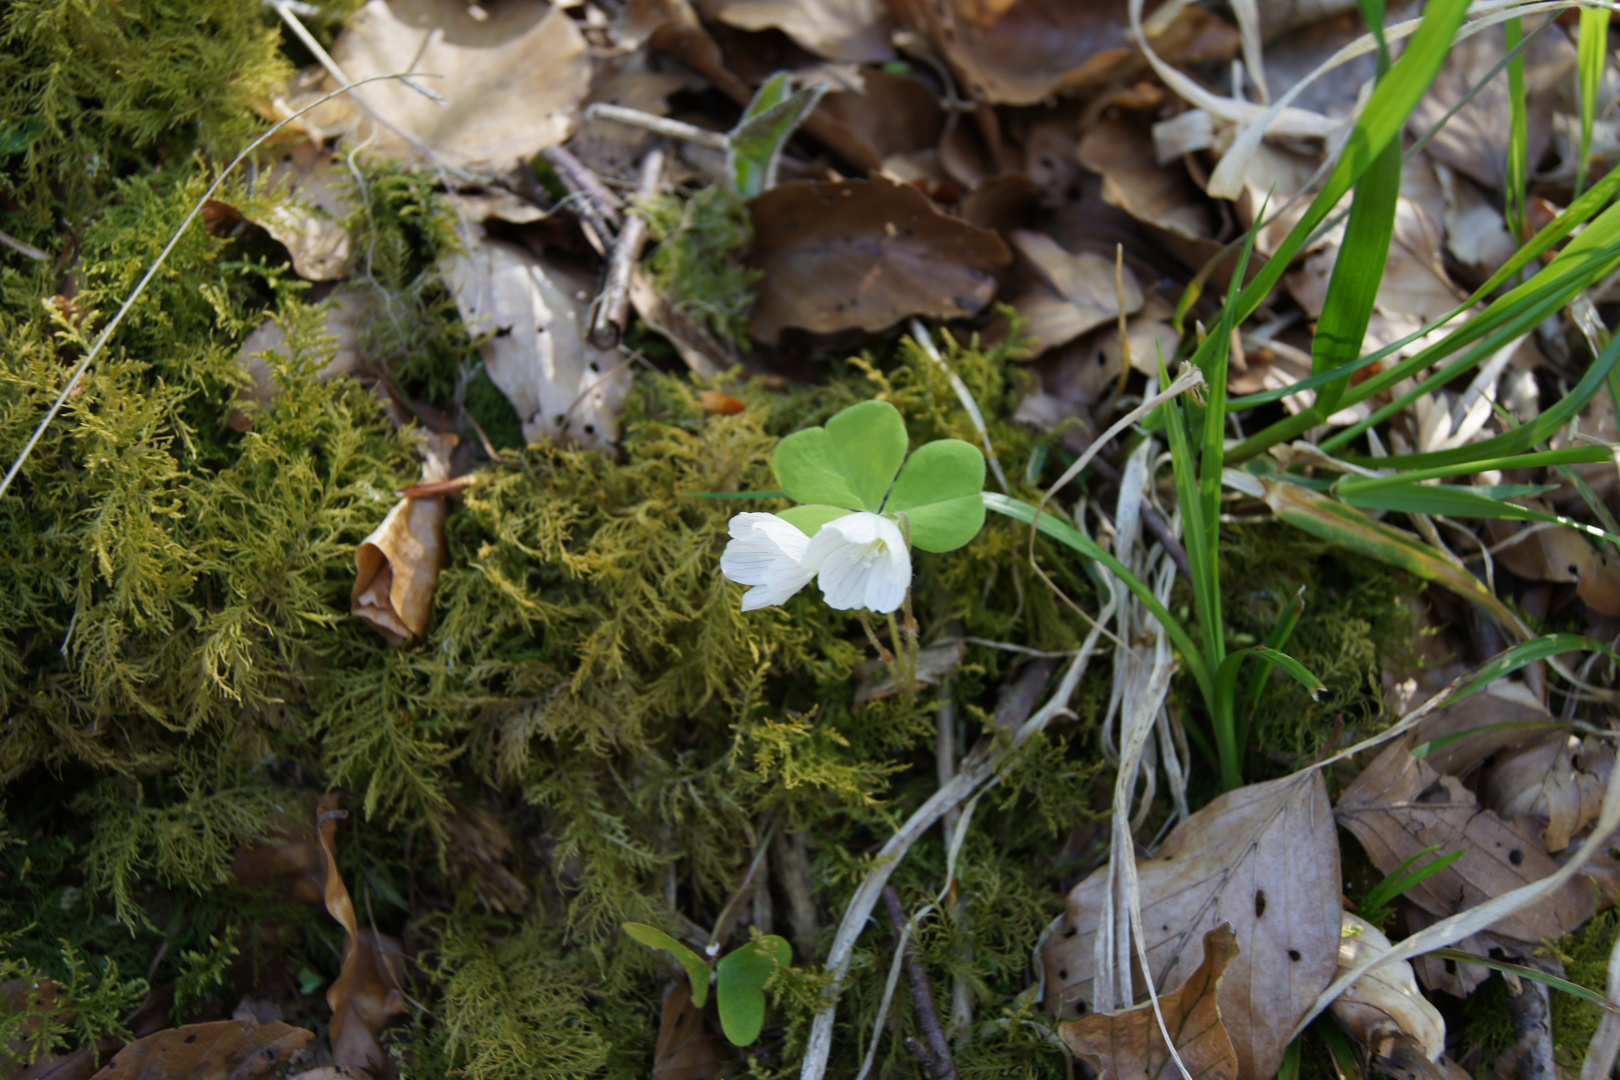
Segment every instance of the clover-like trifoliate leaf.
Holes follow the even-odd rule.
[[[771,463],[782,489],[797,503],[838,506],[853,510],[879,511],[906,454],[908,442],[905,425],[897,409],[885,402],[869,400],[840,411],[822,427],[806,429],[785,437],[777,446]]]
[[[814,504],[793,506],[778,513],[777,516],[787,521],[810,537],[814,537],[821,527],[830,521],[848,515],[851,511],[843,507]]]
[[[981,530],[986,510],[981,496],[986,472],[985,459],[979,449],[961,440],[943,438],[923,445],[907,459],[882,510],[890,517],[903,514],[908,520],[911,545],[930,552],[948,552],[967,543]]]
[[[699,1008],[703,1007],[708,998],[711,970],[710,966],[691,949],[660,929],[642,923],[626,922],[621,927],[634,940],[648,947],[670,953],[687,971],[691,983],[693,1004]]]
[[[791,945],[780,936],[768,935],[756,941],[749,942],[721,959],[717,967],[717,1004],[723,1031],[729,1041],[738,1046],[749,1046],[757,1040],[764,1025],[766,1002],[763,987],[777,969],[789,965],[792,956]]]

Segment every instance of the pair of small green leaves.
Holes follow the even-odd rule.
[[[929,552],[946,552],[968,543],[983,526],[985,508],[981,496],[987,467],[979,449],[961,440],[943,438],[923,445],[907,459],[908,436],[900,412],[887,402],[867,401],[842,410],[821,427],[802,430],[781,440],[773,456],[773,469],[786,496],[802,504],[779,515],[812,537],[823,525],[852,511],[869,511],[904,520],[912,546]]]
[[[780,72],[767,81],[755,95],[738,124],[727,136],[727,164],[737,195],[746,200],[774,186],[781,152],[789,138],[814,109],[829,85],[820,83],[789,93],[791,76],[788,72]]]
[[[721,959],[713,970],[718,1010],[724,1035],[733,1045],[748,1046],[757,1040],[764,1026],[766,1003],[764,987],[775,971],[792,963],[791,945],[780,936],[767,935],[742,946]],[[622,928],[634,940],[646,946],[669,953],[686,969],[691,983],[693,1004],[701,1009],[708,1000],[711,968],[698,954],[663,931],[645,924],[625,923]]]

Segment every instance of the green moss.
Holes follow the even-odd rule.
[[[1607,987],[1609,958],[1620,930],[1620,910],[1612,907],[1599,913],[1582,928],[1559,941],[1555,949],[1565,965],[1565,977],[1578,985],[1604,993]],[[1577,1072],[1604,1013],[1600,1005],[1553,990],[1551,997],[1553,1040],[1560,1067]]]
[[[761,273],[746,268],[740,258],[752,241],[752,229],[746,205],[724,186],[713,186],[699,190],[685,200],[673,195],[657,195],[641,199],[638,204],[659,244],[647,258],[645,266],[655,285],[680,311],[711,328],[720,338],[747,347],[746,321],[753,302],[752,286]]]

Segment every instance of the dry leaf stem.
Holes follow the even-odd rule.
[[[589,337],[598,348],[613,348],[621,338],[627,322],[630,303],[629,295],[631,279],[646,241],[649,227],[646,218],[632,207],[628,212],[613,248],[603,289],[596,304]],[[637,188],[638,196],[648,197],[656,193],[662,181],[666,152],[661,146],[654,146],[643,156]]]
[[[882,894],[905,957],[916,1015],[925,1041],[908,1038],[906,1044],[918,1058],[933,1080],[956,1080],[958,1074],[941,1023],[930,979],[921,961],[914,939],[908,939],[905,933],[907,920],[897,890],[892,886],[886,886]]]

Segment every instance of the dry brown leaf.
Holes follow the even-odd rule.
[[[668,97],[679,90],[696,86],[699,80],[689,74],[655,71],[648,68],[649,58],[644,49],[623,56],[598,57],[593,61],[594,71],[591,87],[584,105],[609,104],[659,116],[669,114]],[[568,149],[583,163],[599,174],[628,178],[635,176],[633,167],[655,136],[649,131],[603,118],[583,118],[575,134],[568,140]]]
[[[1034,105],[1055,94],[1096,88],[1127,79],[1146,65],[1128,40],[1128,0],[1093,0],[1087,3],[1055,0],[885,0],[898,19],[924,35],[937,53],[948,61],[972,96],[993,104]],[[1238,31],[1200,9],[1187,6],[1152,43],[1157,51],[1172,63],[1231,58],[1238,48]]]
[[[1335,975],[1341,917],[1338,845],[1325,785],[1318,772],[1248,786],[1220,796],[1174,829],[1154,856],[1137,862],[1146,950],[1160,991],[1177,986],[1200,959],[1200,935],[1223,922],[1232,923],[1240,950],[1220,986],[1221,1014],[1245,1077],[1270,1077],[1279,1065],[1290,1032]],[[1043,949],[1049,1009],[1071,1011],[1076,1002],[1090,1001],[1099,913],[1109,878],[1105,866],[1070,891],[1063,927]]]
[[[821,334],[852,328],[880,332],[910,315],[955,319],[978,314],[993,297],[997,284],[990,271],[1011,261],[1007,246],[993,233],[943,215],[915,188],[881,179],[827,182],[791,181],[749,200],[755,238],[748,264],[764,273],[749,330],[761,341],[774,345],[785,327],[798,327]]]
[[[1337,820],[1355,835],[1372,861],[1386,874],[1422,850],[1437,846],[1440,853],[1462,850],[1460,859],[1408,890],[1404,897],[1434,915],[1445,917],[1552,874],[1558,867],[1526,825],[1504,820],[1479,805],[1474,795],[1452,775],[1442,775],[1410,752],[1416,738],[1411,733],[1382,752],[1339,797]],[[1492,931],[1526,942],[1539,942],[1574,931],[1595,911],[1596,891],[1589,880],[1578,878],[1530,906],[1491,925]]]
[[[692,1003],[690,984],[681,978],[666,991],[662,1007],[661,1021],[655,1048],[652,1076],[655,1080],[711,1080],[721,1074],[728,1057],[721,1043],[707,1023],[704,1012]]]
[[[1223,975],[1240,952],[1231,925],[1223,924],[1204,935],[1202,963],[1182,985],[1158,998],[1165,1029],[1170,1033],[1182,1064],[1192,1076],[1205,1080],[1238,1080],[1239,1060],[1223,1023],[1218,998]],[[1066,1045],[1105,1080],[1178,1076],[1151,1002],[1112,1014],[1094,1014],[1059,1025],[1059,1033]]]
[[[879,0],[708,0],[703,6],[705,16],[744,30],[779,29],[808,51],[826,59],[854,63],[879,63],[894,58],[890,40],[893,22]]]
[[[1427,153],[1444,164],[1499,192],[1502,188],[1511,129],[1508,78],[1502,70],[1450,118],[1427,147]],[[1523,51],[1529,161],[1537,162],[1546,154],[1552,136],[1555,89],[1576,65],[1576,49],[1559,26],[1550,26],[1529,43]],[[1490,73],[1503,59],[1505,52],[1503,34],[1485,32],[1454,42],[1436,79],[1408,119],[1407,129],[1415,137],[1423,135]]]
[[[1532,527],[1517,521],[1493,519],[1485,522],[1485,531],[1494,546],[1516,535],[1523,535],[1524,539],[1495,550],[1492,558],[1515,574],[1530,581],[1575,583],[1577,596],[1593,610],[1606,615],[1620,615],[1620,564],[1592,544],[1579,530],[1562,525]],[[1549,508],[1537,499],[1523,500],[1524,504],[1546,512]]]
[[[1127,315],[1140,310],[1144,296],[1135,276],[1127,266],[1121,272],[1122,290],[1116,286],[1114,261],[1094,252],[1069,252],[1044,233],[1016,229],[1008,237],[1022,258],[1021,267],[1033,271],[1020,294],[1013,301],[1014,309],[1028,322],[1024,329],[1036,354],[1068,342],[1104,324],[1117,321],[1122,302]]]
[[[353,209],[334,170],[334,156],[328,151],[315,156],[295,152],[285,157],[262,178],[266,188],[285,187],[286,200],[254,220],[287,249],[296,273],[307,281],[336,281],[349,276],[353,253],[350,236],[342,223]]]
[[[1139,221],[1187,240],[1213,241],[1213,227],[1208,202],[1180,164],[1162,165],[1158,163],[1150,134],[1140,125],[1120,117],[1101,121],[1083,136],[1077,151],[1080,164],[1103,179],[1103,198],[1112,205],[1118,206]]]
[[[361,543],[356,552],[356,580],[351,593],[351,614],[370,623],[394,645],[425,633],[430,620],[432,601],[439,572],[445,564],[443,526],[448,510],[444,496],[421,498],[405,497],[393,506],[380,525]],[[434,437],[424,457],[423,478],[429,482],[448,478],[451,438]]]
[[[317,828],[325,864],[324,896],[328,912],[344,927],[347,938],[340,975],[327,990],[327,1002],[332,1011],[330,1034],[333,1063],[342,1068],[363,1069],[380,1078],[397,1075],[397,1063],[381,1046],[378,1035],[395,1018],[406,1011],[399,961],[402,952],[397,942],[369,928],[359,928],[352,900],[338,869],[335,852],[336,823],[344,816],[337,795],[322,795],[316,800]]]
[[[1613,746],[1592,736],[1583,741],[1565,732],[1553,732],[1495,758],[1479,782],[1479,802],[1505,819],[1528,818],[1545,823],[1542,839],[1547,852],[1556,854],[1569,846],[1571,839],[1599,817],[1603,797],[1614,762]]]
[[[736,348],[730,343],[716,336],[702,323],[681,311],[658,291],[646,273],[639,266],[632,270],[629,289],[630,302],[647,328],[669,340],[692,372],[704,379],[714,379],[739,360]]]
[[[838,124],[847,130],[849,142],[863,144],[871,158],[885,163],[886,169],[899,164],[910,156],[935,149],[944,126],[945,114],[932,90],[918,78],[890,74],[880,69],[862,71],[862,91],[834,90],[823,98],[816,112],[828,122]]]
[[[1376,968],[1352,983],[1330,1007],[1331,1016],[1353,1037],[1384,1057],[1378,1048],[1402,1034],[1414,1040],[1429,1061],[1437,1060],[1444,1051],[1446,1030],[1443,1016],[1419,991],[1411,965],[1403,961]],[[1339,971],[1348,971],[1368,957],[1388,952],[1392,945],[1386,936],[1374,925],[1349,912],[1344,911],[1339,950]]]
[[[1524,683],[1503,678],[1492,682],[1483,691],[1436,712],[1423,720],[1414,731],[1417,743],[1440,742],[1425,755],[1425,761],[1437,772],[1461,776],[1486,758],[1535,738],[1540,734],[1538,727],[1552,720],[1543,705]],[[1466,732],[1473,732],[1462,738],[1453,738]]]
[[[583,276],[546,263],[520,246],[487,239],[468,252],[447,258],[440,267],[465,320],[475,331],[493,335],[481,345],[487,374],[512,405],[523,424],[523,437],[531,443],[546,439],[575,442],[592,450],[611,446],[616,435],[617,411],[631,381],[616,352],[593,347],[586,338],[587,312],[597,283]]]
[[[533,3],[492,4],[480,20],[464,0],[370,0],[347,24],[330,51],[350,79],[407,72],[420,73],[419,83],[448,101],[448,109],[395,79],[369,84],[358,92],[381,115],[454,167],[505,170],[571,135],[592,76],[584,37],[563,7]],[[407,161],[420,155],[407,140],[365,116],[356,130],[371,152]]]
[[[260,1024],[249,1021],[230,1020],[187,1025],[158,1032],[123,1047],[96,1076],[98,1080],[251,1080],[283,1074],[298,1065],[302,1049],[315,1038],[311,1031],[278,1022]]]

